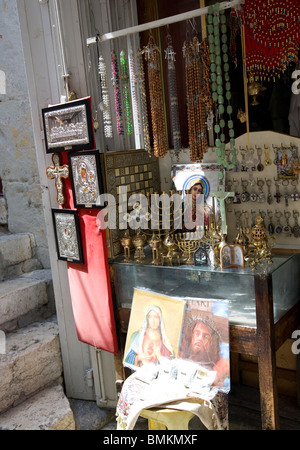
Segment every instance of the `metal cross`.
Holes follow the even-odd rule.
[[[63,183],[63,178],[68,178],[69,176],[69,169],[68,165],[66,165],[60,166],[60,156],[58,153],[54,153],[52,157],[52,159],[54,166],[48,166],[46,169],[46,174],[48,179],[55,179],[55,184],[57,195],[56,194],[56,199],[59,205],[63,205],[65,202],[65,197],[63,191],[64,186]]]
[[[225,186],[220,186],[218,192],[209,194],[213,197],[217,198],[217,199],[219,203],[221,217],[222,227],[222,234],[227,235],[227,224],[226,219],[225,200],[229,197],[234,197],[236,193],[232,192],[225,192],[224,187]]]
[[[281,195],[279,191],[278,190],[274,196],[276,198],[276,202],[279,203],[280,203],[280,201]]]

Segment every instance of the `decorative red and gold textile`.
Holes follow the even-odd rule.
[[[96,219],[99,209],[78,209],[78,213],[84,260],[84,264],[68,263],[68,274],[72,306],[77,334],[79,341],[83,342],[96,348],[115,354],[118,352],[118,347],[110,281],[106,246],[105,231],[98,228],[96,224]],[[66,202],[63,208],[70,209],[74,209],[74,205],[70,178],[65,180],[65,190]],[[62,158],[63,164],[68,164],[67,152],[62,152]]]
[[[288,63],[298,61],[298,53],[300,42],[300,0],[245,0],[245,4],[243,5],[242,16],[245,32],[246,64],[248,75],[252,75],[256,79],[263,79],[272,80],[280,76],[285,71]]]

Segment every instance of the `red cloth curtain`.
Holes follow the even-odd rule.
[[[68,275],[72,305],[78,339],[83,342],[101,350],[116,354],[118,351],[116,328],[110,282],[106,244],[105,231],[98,228],[96,224],[96,219],[99,209],[79,209],[78,214],[83,251],[84,264],[68,263]],[[63,209],[74,209],[73,197],[70,178],[65,181],[65,190],[66,202]],[[68,164],[68,160],[67,151],[61,154],[61,164]]]

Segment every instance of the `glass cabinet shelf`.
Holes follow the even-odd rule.
[[[113,272],[114,291],[118,308],[131,308],[134,288],[149,290],[168,296],[184,298],[189,297],[195,298],[218,299],[229,300],[230,324],[247,327],[256,328],[255,277],[271,277],[271,283],[273,295],[274,319],[275,323],[281,319],[287,311],[299,301],[300,295],[300,253],[289,255],[273,255],[272,264],[261,265],[255,270],[248,268],[241,269],[237,268],[214,268],[208,265],[198,266],[179,265],[181,266],[154,265],[146,263],[123,262],[123,255],[110,261]]]

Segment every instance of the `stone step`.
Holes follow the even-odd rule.
[[[32,270],[36,270],[41,268],[41,264],[34,256],[35,243],[33,235],[29,233],[20,234],[2,233],[0,235],[0,281],[13,278],[19,276]]]
[[[5,354],[0,355],[0,412],[3,412],[9,408],[15,406],[28,398],[51,383],[60,379],[62,372],[62,364],[59,339],[59,332],[57,324],[54,319],[30,325],[6,336]]]
[[[56,383],[54,385],[47,388],[15,407],[0,415],[0,430],[75,430],[75,424],[73,412],[60,384]]]
[[[37,310],[43,308],[49,301],[53,302],[52,285],[52,277],[50,268],[31,272],[15,279],[3,281],[0,285],[0,330],[7,332],[30,323],[30,314],[33,314],[33,318],[37,317]],[[53,313],[50,307],[50,313]]]

